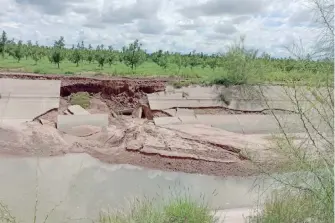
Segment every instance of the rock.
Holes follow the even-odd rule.
[[[71,105],[73,106],[69,106],[68,109],[69,112],[74,115],[89,115],[90,113],[79,105]]]
[[[79,125],[81,126],[77,126],[67,129],[66,134],[73,135],[79,137],[85,137],[90,136],[94,134],[98,133],[102,131],[102,127],[93,126],[87,125]]]
[[[142,106],[139,106],[133,110],[132,115],[133,118],[141,118],[142,116],[143,111]]]

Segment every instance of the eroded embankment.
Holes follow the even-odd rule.
[[[147,116],[135,117],[123,116],[122,111],[129,109],[128,115],[140,104],[144,104],[151,111],[148,105],[147,94],[165,90],[166,81],[157,79],[129,79],[121,78],[101,79],[76,77],[31,75],[0,75],[2,77],[28,79],[61,79],[60,100],[58,111],[52,111],[38,118],[40,122],[30,122],[19,131],[13,130],[11,137],[0,138],[0,150],[1,154],[51,156],[69,153],[86,153],[106,162],[113,163],[125,163],[159,169],[197,173],[220,175],[251,175],[255,170],[249,160],[241,154],[240,139],[237,134],[231,134],[218,129],[209,129],[205,131],[203,127],[199,127],[193,134],[178,131],[154,125]],[[90,102],[86,110],[90,113],[108,113],[110,118],[108,127],[106,131],[99,130],[87,126],[79,131],[89,131],[94,133],[81,137],[61,132],[56,127],[57,117],[60,113],[64,115],[70,104],[70,95],[79,92],[86,92],[90,94]],[[217,137],[210,140],[208,135],[213,136],[221,135],[221,139]],[[48,122],[41,121],[41,119],[47,120]],[[113,114],[117,112],[117,118]]]

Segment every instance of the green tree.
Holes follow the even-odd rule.
[[[3,59],[4,57],[5,52],[5,48],[7,41],[7,35],[5,31],[3,31],[1,36],[0,43],[0,54],[1,52]]]
[[[87,53],[87,60],[91,65],[91,61],[92,62],[94,58],[92,50],[88,50]]]
[[[35,61],[35,65],[36,65],[38,61],[42,58],[43,54],[42,50],[37,46],[39,45],[36,45],[32,47],[32,51],[31,56],[34,61]]]
[[[17,62],[20,62],[21,59],[24,55],[23,49],[23,45],[21,40],[19,40],[14,50],[14,54],[13,55],[16,60],[17,58]]]
[[[162,50],[158,50],[160,51],[156,52],[152,55],[152,59],[157,65],[161,67],[165,70],[167,68],[168,64],[168,57],[167,53],[163,53],[163,51]]]
[[[106,56],[104,51],[102,50],[98,50],[100,51],[97,51],[95,58],[98,63],[100,68],[103,69],[103,67],[106,61]]]
[[[57,64],[57,67],[60,68],[60,62],[64,59],[63,54],[61,49],[54,47],[54,48],[51,53],[51,62]]]
[[[65,41],[63,36],[62,35],[59,39],[54,42],[54,46],[51,52],[49,59],[51,62],[57,64],[57,67],[60,68],[60,63],[64,58],[64,54],[63,49],[65,46]]]
[[[133,70],[145,61],[145,53],[141,48],[142,44],[137,40],[134,41],[134,42],[128,45],[128,47],[124,46],[122,50],[123,61],[125,64],[125,65],[129,67]]]
[[[71,53],[70,61],[76,64],[77,68],[79,65],[80,60],[81,62],[82,56],[80,51],[77,47],[77,49],[73,50],[72,55]]]
[[[117,53],[116,55],[115,51],[111,50],[107,53],[107,61],[110,66],[111,66],[113,63],[114,65],[117,60]]]
[[[201,59],[200,61],[199,55],[197,55],[195,51],[193,51],[189,54],[188,58],[189,56],[189,64],[191,68],[192,71],[193,69],[193,68],[201,64]]]
[[[178,69],[178,75],[180,72],[181,68],[183,65],[183,56],[182,58],[181,54],[177,53],[174,55],[172,62],[173,60],[173,63],[177,65]]]
[[[61,49],[65,47],[65,40],[63,36],[62,36],[59,38],[60,39],[54,42],[54,47],[56,48],[60,48]]]

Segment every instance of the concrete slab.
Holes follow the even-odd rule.
[[[179,116],[178,118],[180,119],[183,124],[199,124],[202,122],[198,119],[196,118],[198,117],[192,116]]]
[[[187,116],[173,117],[165,117],[155,118],[155,124],[158,125],[185,124],[202,124],[210,126],[232,132],[246,134],[261,134],[282,133],[275,118],[271,115],[197,115],[196,117],[192,116]],[[286,133],[295,133],[304,132],[303,126],[299,119],[298,115],[276,115]],[[312,121],[316,123],[316,120]]]
[[[10,97],[32,97],[45,98],[54,97],[58,98],[60,95],[60,87],[61,81],[59,80],[33,80],[15,79],[1,78],[0,81],[0,93],[1,95],[10,94]]]
[[[57,127],[60,131],[67,132],[71,132],[73,127],[79,126],[86,125],[101,127],[107,127],[108,125],[108,114],[92,114],[88,115],[58,115],[57,122]]]
[[[45,98],[47,97],[41,98],[15,98],[11,97],[6,99],[0,99],[0,119],[27,119],[31,120],[40,115],[50,110],[59,108],[59,98]]]
[[[177,117],[157,117],[153,118],[155,124],[159,126],[163,125],[174,124],[180,124],[182,123],[180,119]]]
[[[147,95],[149,100],[179,100],[183,98],[182,95],[182,93],[171,93],[159,92],[157,93],[149,94]]]
[[[68,107],[68,109],[70,112],[71,113],[74,115],[89,115],[90,113],[79,105],[72,105]]]
[[[307,102],[309,100],[315,101],[315,98],[311,92],[311,90],[306,87],[297,87],[296,89],[279,86],[262,85],[264,86],[234,86],[227,88],[221,86],[203,87],[199,86],[183,87],[182,88],[148,95],[149,102],[151,109],[160,110],[181,107],[181,108],[220,107],[226,107],[225,103],[219,101],[218,97],[220,93],[226,96],[230,102],[227,108],[248,111],[258,111],[269,108],[282,109],[293,111],[296,110],[291,100],[294,100],[295,92],[297,92],[296,96],[300,102],[304,107],[308,107]],[[323,94],[326,94],[326,89],[322,88],[317,89],[317,91]],[[187,97],[183,98],[183,94],[187,94]],[[269,106],[265,103],[265,98],[268,102]]]
[[[4,119],[31,120],[44,113],[48,111],[59,107],[60,87],[61,82],[58,80],[31,80],[9,79],[0,79],[0,93],[2,96],[0,99],[0,119]]]
[[[175,109],[167,109],[162,111],[165,112],[171,116],[176,116],[176,114],[177,110]]]
[[[222,102],[216,101],[217,100],[212,100],[190,99],[170,100],[160,100],[162,99],[155,100],[151,100],[149,99],[150,108],[153,110],[162,110],[174,108],[180,107],[178,108],[192,108],[211,107],[221,107],[223,106]]]
[[[176,116],[180,117],[181,116],[195,116],[195,114],[194,110],[190,109],[185,109],[177,108]]]

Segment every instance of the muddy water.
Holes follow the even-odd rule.
[[[202,199],[200,195],[205,195],[205,199],[213,209],[241,208],[254,206],[258,199],[259,192],[268,187],[272,182],[266,180],[260,191],[254,187],[255,178],[247,178],[229,177],[223,178],[211,176],[197,175],[173,172],[165,172],[140,168],[128,165],[111,165],[103,163],[85,154],[73,154],[61,157],[45,158],[0,158],[0,200],[8,205],[14,215],[19,217],[22,222],[32,222],[36,197],[38,201],[37,206],[37,222],[42,222],[51,210],[57,207],[49,216],[48,222],[71,222],[80,219],[84,222],[96,217],[100,210],[110,208],[127,208],[132,197],[146,197],[151,198],[168,197],[172,194],[187,194],[196,199]]]

